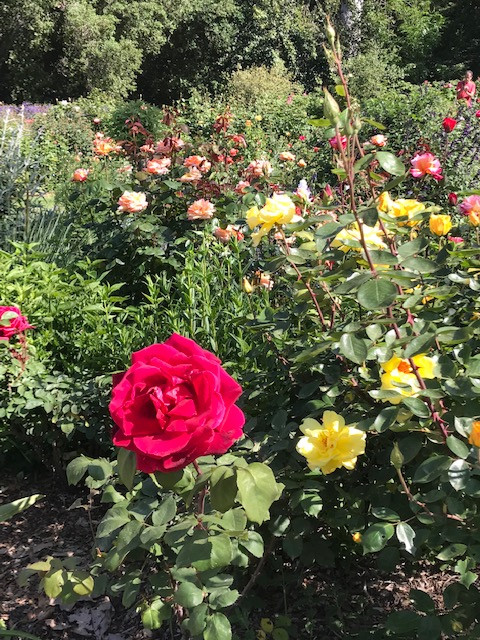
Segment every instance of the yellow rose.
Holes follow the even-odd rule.
[[[345,253],[352,249],[358,251],[362,251],[362,247],[360,242],[361,238],[358,223],[354,222],[349,228],[342,229],[336,236],[331,245],[333,248],[338,248]],[[379,250],[389,250],[385,241],[385,235],[378,224],[373,227],[363,224],[363,231],[366,244],[368,249]],[[352,243],[352,240],[356,245],[345,244],[345,242]]]
[[[355,532],[352,536],[353,541],[358,544],[359,543],[360,543],[362,539],[362,535],[358,532]]]
[[[267,198],[265,205],[261,210],[255,206],[248,210],[246,216],[247,223],[251,230],[260,225],[260,229],[251,235],[254,246],[258,246],[261,238],[269,233],[273,226],[287,224],[293,221],[296,213],[295,209],[295,205],[288,195],[284,194],[274,194],[271,198]]]
[[[245,293],[250,294],[253,292],[253,286],[250,282],[245,276],[242,281],[242,288]]]
[[[311,418],[306,418],[300,426],[301,431],[305,434],[299,441],[296,448],[299,453],[305,457],[308,465],[311,470],[319,469],[323,474],[329,474],[342,466],[350,470],[354,468],[358,457],[365,452],[366,433],[346,424],[343,417],[332,411],[325,411],[322,418],[323,424]]]
[[[450,230],[452,226],[451,216],[444,214],[431,214],[429,222],[429,227],[431,232],[438,236],[443,236],[447,234]]]
[[[399,218],[403,219],[398,222],[399,226],[415,226],[421,221],[414,219],[426,209],[425,205],[413,199],[402,199],[392,200],[388,192],[383,192],[379,197],[377,207],[379,211],[385,213],[394,218]]]
[[[410,397],[418,395],[421,389],[414,371],[408,359],[402,359],[397,356],[393,356],[389,361],[381,365],[385,372],[381,376],[381,390],[386,391],[394,391],[398,394],[405,397]],[[422,353],[411,358],[418,370],[419,375],[424,379],[432,379],[436,377],[434,372],[435,366],[435,360]],[[393,404],[397,404],[401,402],[401,398],[393,396],[385,400]]]
[[[468,440],[470,444],[475,446],[476,447],[480,447],[480,421],[474,421],[472,425],[471,434],[470,432],[469,440]]]

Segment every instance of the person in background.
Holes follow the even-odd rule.
[[[465,74],[464,80],[460,81],[457,85],[456,89],[457,93],[457,100],[465,100],[468,107],[471,107],[472,103],[472,99],[474,98],[476,91],[476,86],[473,80],[473,73],[471,70],[467,70]]]

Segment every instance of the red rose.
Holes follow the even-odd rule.
[[[477,110],[475,114],[477,118],[480,118],[480,110]]]
[[[156,471],[169,472],[182,469],[200,456],[225,453],[242,434],[242,429],[245,419],[243,412],[234,404],[242,392],[240,385],[226,373],[217,357],[197,345],[193,340],[174,334],[165,343],[152,345],[132,354],[132,366],[123,374],[116,375],[109,409],[116,426],[113,438],[114,445],[132,450],[136,453],[138,469],[148,473]]]
[[[16,334],[24,332],[25,330],[33,328],[29,323],[26,317],[22,315],[20,309],[15,306],[0,306],[0,340],[8,340]]]
[[[452,192],[451,191],[448,195],[448,200],[451,205],[454,206],[456,205],[458,201],[458,197],[456,193]]]
[[[330,138],[328,142],[332,148],[333,149],[338,151],[340,147],[339,146],[338,140],[336,136]],[[347,137],[345,136],[340,136],[340,142],[342,149],[345,149],[347,145]]]
[[[458,122],[454,119],[449,117],[446,117],[443,121],[443,127],[446,132],[452,132],[455,127],[457,123]]]

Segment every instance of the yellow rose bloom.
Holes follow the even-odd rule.
[[[387,191],[379,195],[377,207],[379,212],[387,213],[390,216],[394,218],[402,218],[406,219],[398,222],[399,226],[416,226],[421,221],[413,219],[426,209],[424,204],[414,199],[401,199],[393,200]]]
[[[394,391],[404,397],[410,397],[418,395],[421,389],[414,371],[408,359],[402,359],[397,356],[393,356],[389,361],[381,365],[385,372],[381,376],[381,390],[386,391]],[[424,379],[431,379],[435,378],[435,360],[422,353],[411,358],[418,370],[419,375]],[[397,404],[401,402],[401,397],[393,397],[386,400],[393,404]]]
[[[334,248],[338,248],[345,253],[351,250],[359,251],[363,251],[360,241],[361,237],[359,227],[357,221],[348,228],[342,229],[336,236],[331,245]],[[379,250],[388,250],[388,246],[385,242],[385,236],[379,225],[377,224],[373,227],[363,224],[363,230],[364,236],[368,249]],[[344,244],[347,241],[353,241],[359,246],[351,246]]]
[[[480,421],[474,421],[472,425],[472,427],[470,435],[468,441],[470,444],[480,448]]]
[[[429,224],[430,231],[434,234],[438,236],[444,236],[449,232],[452,227],[451,215],[441,214],[431,214]]]
[[[355,532],[352,536],[353,541],[358,544],[359,543],[360,543],[362,539],[362,535],[358,532]]]
[[[256,206],[247,211],[246,218],[247,223],[251,230],[260,225],[260,229],[251,235],[254,247],[258,245],[263,236],[267,235],[272,228],[276,225],[280,225],[287,224],[293,221],[296,214],[294,203],[288,195],[275,193],[271,198],[267,198],[264,208],[260,209]]]
[[[311,470],[319,469],[324,475],[329,474],[342,466],[350,470],[354,468],[358,457],[365,452],[366,433],[346,424],[343,417],[332,411],[325,411],[322,418],[323,424],[311,418],[306,418],[302,423],[300,428],[304,435],[299,441],[296,448],[299,453],[305,457],[308,465]]]

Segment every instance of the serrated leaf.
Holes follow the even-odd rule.
[[[415,530],[406,522],[402,522],[397,524],[396,529],[396,534],[399,541],[407,552],[413,555],[415,551],[414,541],[416,534]]]
[[[368,351],[364,340],[351,333],[344,333],[340,340],[340,352],[348,359],[357,364],[362,364],[366,359]]]
[[[130,491],[133,486],[133,481],[136,470],[136,456],[135,452],[119,447],[117,455],[117,468],[120,480]]]
[[[365,308],[369,310],[388,307],[395,301],[398,293],[397,288],[393,282],[380,278],[375,278],[361,285],[358,290],[357,297],[359,303]]]
[[[402,176],[406,172],[405,167],[400,158],[389,152],[381,151],[377,151],[376,158],[383,169],[392,175],[398,176]]]
[[[283,489],[283,485],[276,482],[273,472],[268,466],[262,463],[252,463],[246,468],[238,468],[237,473],[238,499],[244,508],[247,515],[250,521],[260,524],[269,519],[270,515],[269,510],[273,502],[279,498]]]

